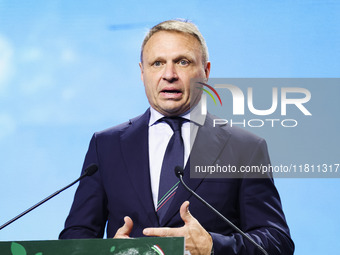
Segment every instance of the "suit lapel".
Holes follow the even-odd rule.
[[[212,116],[208,114],[204,125],[200,127],[187,163],[184,171],[184,175],[183,180],[191,189],[195,191],[199,186],[203,180],[203,178],[190,178],[190,165],[193,169],[195,166],[208,165],[213,165],[216,160],[217,160],[220,153],[227,143],[229,139],[230,135],[226,130],[219,127],[213,127],[213,123]],[[176,215],[182,203],[190,198],[192,195],[180,184],[169,209],[168,210],[165,216],[166,221],[165,225],[170,221],[172,217]]]
[[[148,124],[150,116],[150,110],[148,109],[144,114],[130,121],[130,127],[121,135],[122,153],[132,185],[136,192],[136,196],[139,198],[150,221],[151,226],[157,226],[158,222],[153,203],[150,179],[148,144]]]

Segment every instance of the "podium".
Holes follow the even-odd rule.
[[[63,240],[41,241],[24,241],[0,242],[0,254],[3,255],[164,255],[184,255],[184,237],[142,237],[144,238],[126,239],[81,239]]]

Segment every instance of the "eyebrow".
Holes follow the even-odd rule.
[[[193,57],[189,55],[186,55],[183,54],[176,56],[172,61],[176,63],[177,62],[183,59],[187,59],[190,62],[195,62]],[[157,61],[165,61],[165,58],[163,56],[159,56],[154,58],[147,62],[149,63],[153,63]]]
[[[190,57],[192,56],[184,55],[180,55],[174,59],[174,62],[177,62],[183,59],[186,59],[190,61],[190,62],[194,62],[194,58]]]

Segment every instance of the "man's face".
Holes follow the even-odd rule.
[[[159,112],[166,116],[177,116],[187,112],[190,108],[190,79],[197,78],[207,80],[209,76],[210,68],[210,64],[208,61],[203,67],[202,58],[202,53],[199,41],[192,35],[177,32],[163,31],[155,33],[144,46],[142,63],[140,63],[141,73],[141,77],[144,84],[147,97],[151,106]],[[191,100],[197,101],[200,99],[201,92],[197,88],[197,95],[192,95]]]

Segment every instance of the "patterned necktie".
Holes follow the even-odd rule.
[[[174,172],[175,166],[184,166],[184,149],[183,140],[181,134],[181,127],[183,122],[188,121],[182,118],[178,117],[169,118],[171,117],[165,117],[160,120],[165,121],[172,129],[174,133],[173,134],[167,146],[163,161],[162,166],[160,177],[158,198],[157,209],[157,214],[159,219],[159,223],[163,226],[163,218],[172,201],[178,187],[179,181]]]

